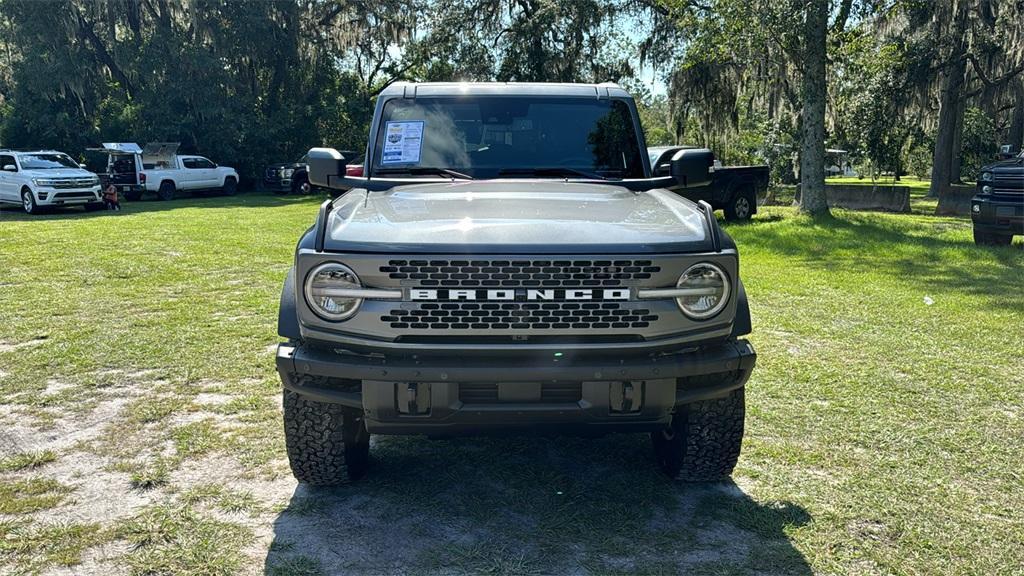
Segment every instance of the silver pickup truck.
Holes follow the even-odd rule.
[[[320,485],[343,483],[367,472],[370,434],[418,434],[433,437],[495,433],[650,433],[655,461],[671,476],[686,481],[711,481],[730,475],[739,456],[743,433],[745,384],[756,362],[755,350],[744,338],[751,326],[736,247],[705,203],[693,203],[675,192],[708,184],[713,155],[707,150],[681,150],[671,159],[669,175],[654,178],[633,98],[616,85],[467,83],[393,84],[378,97],[362,177],[346,175],[347,158],[333,149],[315,148],[307,155],[310,183],[345,193],[321,206],[315,224],[301,237],[281,295],[277,368],[282,378],[286,445],[293,473],[300,481]]]

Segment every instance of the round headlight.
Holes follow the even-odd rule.
[[[983,186],[981,190],[982,194],[990,194],[992,193],[992,189],[991,187],[986,185],[987,186]]]
[[[730,293],[730,285],[728,277],[719,267],[709,263],[700,263],[692,266],[686,270],[678,280],[677,288],[688,290],[686,294],[677,298],[678,305],[685,315],[695,320],[706,320],[716,315],[724,308],[728,301]]]
[[[362,301],[361,299],[345,296],[345,292],[363,287],[357,275],[349,268],[339,263],[327,263],[319,266],[309,273],[305,286],[305,292],[306,300],[312,310],[319,316],[326,320],[333,321],[341,321],[347,319],[356,313]]]
[[[993,173],[991,172],[986,172],[988,171],[981,173],[981,180],[987,182],[988,182],[993,180]]]

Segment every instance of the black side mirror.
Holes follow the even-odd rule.
[[[685,188],[697,187],[710,185],[712,180],[712,168],[714,164],[714,153],[708,149],[684,149],[677,152],[670,162],[670,173],[680,187]]]
[[[337,180],[345,176],[347,161],[338,151],[332,148],[312,148],[307,155],[307,171],[309,183],[314,186],[326,188],[336,187]],[[335,181],[333,187],[331,180]]]

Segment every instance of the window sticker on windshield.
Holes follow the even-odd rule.
[[[381,160],[381,164],[419,164],[424,126],[424,121],[390,121],[386,123],[385,138]]]

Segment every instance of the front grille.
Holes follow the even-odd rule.
[[[380,266],[379,271],[391,279],[401,281],[402,284],[429,287],[546,287],[630,286],[651,278],[652,274],[660,272],[661,268],[648,260],[413,260],[390,260],[386,266]]]
[[[451,302],[447,303],[419,303],[418,309],[393,309],[381,317],[382,322],[388,323],[392,329],[429,329],[434,330],[457,329],[514,330],[535,329],[605,329],[646,328],[659,318],[647,308],[628,308],[619,303],[609,302],[491,303]]]
[[[84,177],[82,178],[67,178],[55,179],[53,182],[52,187],[58,189],[70,189],[90,187],[97,183],[92,177]]]
[[[81,191],[79,192],[68,192],[56,193],[54,196],[55,199],[64,199],[87,198],[95,198],[96,196],[93,192],[85,191]]]
[[[541,384],[541,393],[538,402],[553,403],[569,403],[578,402],[582,397],[580,382],[551,382]],[[475,404],[496,403],[500,402],[498,384],[492,383],[460,383],[459,388],[459,398],[461,402],[468,404]]]
[[[267,169],[265,175],[266,179],[273,179],[277,177],[277,170],[275,169]]]

